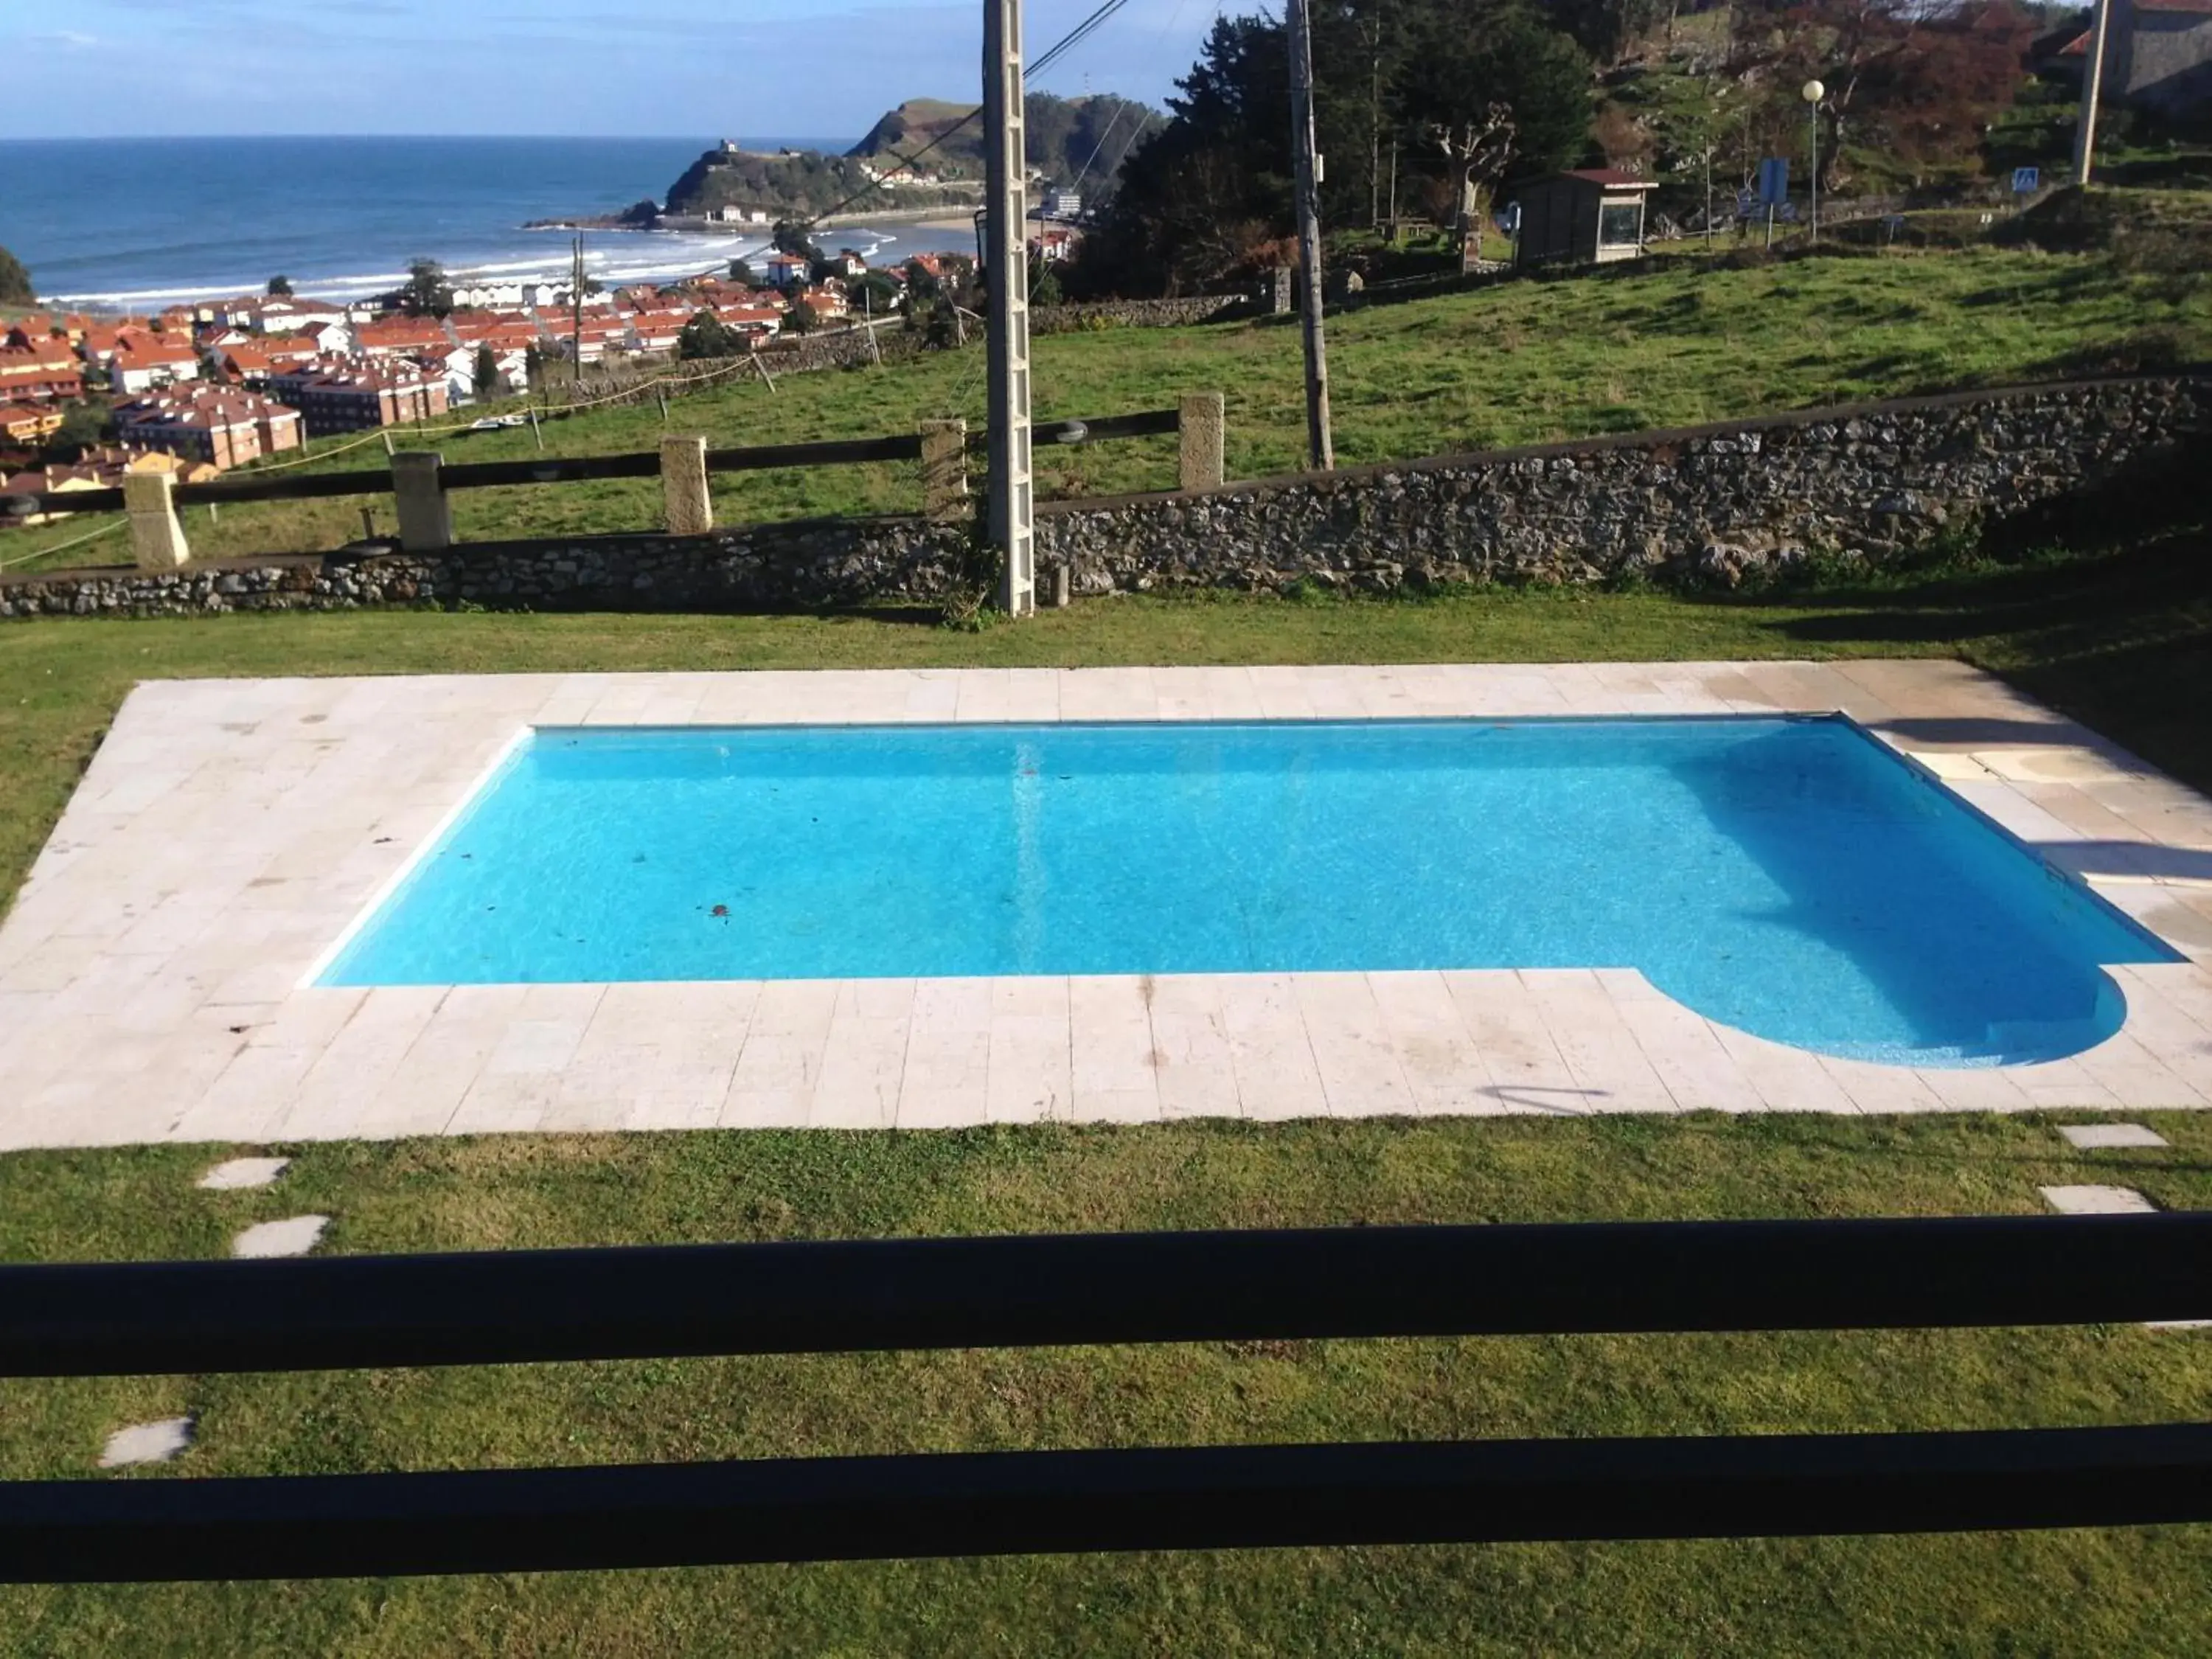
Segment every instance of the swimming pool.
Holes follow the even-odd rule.
[[[538,730],[528,734],[336,951],[319,983],[349,985],[1631,966],[1697,1012],[1754,1034],[1835,1054],[1922,1065],[1993,1065],[2073,1053],[2117,1030],[2125,1011],[2101,963],[2176,961],[2173,952],[1839,717]]]

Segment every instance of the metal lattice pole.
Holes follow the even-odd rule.
[[[1030,333],[1027,277],[1025,132],[1021,0],[985,0],[984,66],[988,212],[984,254],[988,296],[988,532],[1005,558],[997,595],[1000,605],[1011,617],[1028,616],[1036,609],[1030,415]]]

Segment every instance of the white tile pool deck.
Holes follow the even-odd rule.
[[[1131,1122],[1186,1117],[1790,1110],[1844,1112],[2212,1106],[2212,804],[1991,678],[1951,662],[1796,663],[685,673],[149,682],[132,692],[0,932],[0,1148],[184,1140],[256,1143],[498,1131],[772,1127],[919,1127],[1052,1119]],[[1911,1070],[1826,1059],[1716,1026],[1622,969],[302,989],[314,963],[525,725],[1755,713],[1845,711],[2188,955],[2181,964],[2112,969],[2130,1008],[2120,1033],[2063,1062],[1968,1071]]]

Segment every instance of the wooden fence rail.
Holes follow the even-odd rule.
[[[134,559],[142,568],[171,568],[189,562],[190,553],[174,510],[179,507],[388,495],[396,497],[402,547],[410,551],[434,551],[453,545],[447,497],[456,490],[560,484],[610,479],[662,477],[666,489],[665,529],[676,533],[701,533],[714,522],[705,480],[713,474],[792,468],[923,461],[926,514],[937,517],[964,509],[965,475],[960,457],[988,448],[988,434],[956,422],[924,422],[917,433],[854,440],[709,449],[700,438],[668,438],[659,451],[445,465],[437,452],[401,451],[386,469],[239,477],[181,487],[166,474],[138,474],[117,489],[43,492],[0,498],[0,518],[122,511],[131,513]],[[1183,489],[1211,488],[1222,483],[1222,394],[1186,393],[1177,408],[1043,424],[1036,428],[1039,443],[1072,446],[1180,434],[1177,484]]]

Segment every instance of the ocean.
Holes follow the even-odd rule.
[[[611,213],[644,197],[659,198],[711,138],[215,137],[128,139],[0,139],[0,241],[27,265],[40,299],[73,306],[135,309],[258,291],[281,272],[302,295],[347,300],[396,287],[415,258],[436,258],[457,276],[561,277],[569,269],[570,233],[520,229],[526,220]],[[587,270],[608,286],[697,272],[765,249],[761,233],[585,232]],[[915,252],[974,250],[973,234],[896,223],[878,230],[851,226],[832,236],[884,264]],[[846,149],[851,140],[755,137],[746,147]]]

